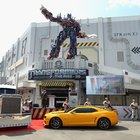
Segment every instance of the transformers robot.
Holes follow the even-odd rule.
[[[75,57],[77,54],[77,50],[76,46],[77,42],[77,38],[86,38],[84,37],[91,38],[96,37],[96,35],[95,34],[89,35],[85,34],[87,33],[81,32],[80,33],[81,27],[80,29],[80,25],[74,18],[73,19],[71,14],[67,14],[67,17],[62,18],[61,15],[61,14],[56,17],[53,17],[53,14],[50,12],[42,5],[41,9],[40,7],[41,12],[45,17],[45,18],[50,20],[51,22],[55,22],[59,24],[61,27],[62,25],[63,30],[61,31],[60,32],[55,41],[55,44],[51,51],[49,56],[48,59],[53,59],[58,57],[59,56],[60,48],[64,41],[68,38],[70,38],[70,47],[67,55],[67,59],[71,59]]]

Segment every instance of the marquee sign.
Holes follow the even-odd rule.
[[[47,70],[38,69],[34,70],[30,70],[28,73],[28,80],[40,80],[55,79],[77,79],[75,80],[82,79],[86,79],[86,77],[88,74],[88,73],[87,69],[53,69]]]

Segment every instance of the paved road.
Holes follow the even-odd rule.
[[[140,140],[140,122],[124,121],[120,121],[117,126],[112,128],[109,130],[100,130],[96,128],[82,127],[75,128],[73,127],[66,128],[62,128],[58,130],[48,129],[43,129],[35,131],[31,131],[17,132],[0,135],[0,140],[104,140],[102,139],[111,140]]]

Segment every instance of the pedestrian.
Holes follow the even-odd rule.
[[[91,105],[91,103],[88,98],[86,98],[86,103],[85,101],[84,105]]]
[[[28,99],[29,107],[31,110],[32,108],[32,100],[30,98]]]
[[[113,110],[112,109],[111,103],[107,97],[105,97],[105,100],[103,102],[104,108],[109,110]]]
[[[28,101],[28,99],[25,99],[25,100],[22,107],[24,113],[30,112],[30,107]]]
[[[134,122],[135,119],[138,120],[138,103],[134,100],[136,99],[132,99],[132,103],[130,105],[132,113],[131,118]]]
[[[63,107],[65,111],[69,108],[69,103],[67,97],[66,99],[63,103],[62,107]]]

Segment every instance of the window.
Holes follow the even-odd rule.
[[[0,88],[0,95],[3,94],[16,94],[16,89],[12,89],[4,88]]]
[[[15,57],[16,53],[16,48],[17,47],[13,46],[12,51],[12,57]]]
[[[22,44],[21,55],[22,57],[25,53],[26,46],[27,42],[27,38],[25,38],[22,42]]]
[[[124,62],[124,53],[120,51],[118,52],[117,53],[117,61],[120,62]]]
[[[90,113],[98,111],[97,110],[93,108],[79,108],[75,110],[74,111],[74,112],[79,113]]]
[[[48,50],[44,50],[44,55],[48,55]]]

